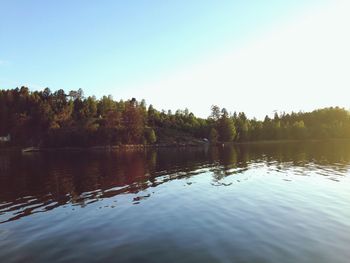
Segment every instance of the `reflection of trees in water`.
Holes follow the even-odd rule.
[[[282,171],[291,168],[299,167],[306,171],[318,170],[327,174],[333,171],[344,175],[348,170],[350,159],[350,143],[303,143],[242,145],[208,148],[164,149],[135,152],[89,153],[55,153],[22,155],[18,154],[0,154],[0,213],[7,213],[13,220],[36,212],[45,211],[70,203],[83,206],[101,199],[129,193],[135,194],[143,190],[174,180],[191,177],[202,172],[200,168],[209,168],[212,174],[215,185],[225,185],[224,178],[241,173],[258,165],[263,164]],[[137,202],[147,197],[135,197]]]
[[[239,174],[246,170],[256,166],[256,164],[264,164],[268,167],[273,167],[281,171],[297,167],[302,168],[303,173],[314,170],[325,171],[324,176],[331,171],[335,172],[339,175],[347,173],[350,165],[350,142],[343,141],[339,142],[329,142],[320,143],[314,142],[287,143],[245,144],[232,146],[218,147],[212,149],[210,153],[210,160],[219,164],[212,168],[213,178],[216,184],[224,178],[230,175]]]
[[[8,155],[4,154],[0,154],[0,174],[6,174],[4,173],[8,172],[10,165],[10,159]]]
[[[259,159],[267,165],[278,165],[281,167],[302,167],[311,168],[312,166],[321,167],[327,167],[336,171],[347,172],[350,161],[350,142],[346,141],[340,142],[330,142],[321,143],[317,142],[284,143],[247,145],[240,145],[239,148],[244,149],[244,151],[249,153],[249,158],[250,162],[255,162]]]
[[[175,179],[177,173],[184,172],[187,177],[192,176],[191,172],[201,165],[205,158],[204,151],[200,149],[194,149],[190,151],[179,150],[175,151],[156,151],[152,150],[145,152],[86,153],[57,153],[22,155],[7,155],[8,161],[4,169],[6,169],[0,187],[0,213],[12,213],[11,221],[36,212],[46,211],[68,203],[84,206],[99,199],[112,197],[120,194],[135,193],[171,180]],[[178,173],[178,177],[184,177]],[[158,177],[163,179],[157,181]]]

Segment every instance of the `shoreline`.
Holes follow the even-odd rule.
[[[300,139],[280,140],[265,140],[255,141],[237,142],[233,142],[234,145],[245,145],[264,144],[277,144],[300,143],[317,143],[319,142],[323,143],[328,142],[350,142],[350,139],[344,138],[329,138],[327,139]]]
[[[204,147],[210,145],[205,143],[201,144],[190,143],[188,144],[182,143],[184,144],[152,144],[148,145],[138,144],[113,145],[92,146],[90,147],[42,147],[44,148],[36,147],[17,147],[19,146],[12,147],[8,147],[0,148],[0,152],[22,152],[23,154],[27,153],[42,152],[62,152],[69,151],[67,152],[96,151],[103,151],[107,152],[116,151],[141,150],[151,149],[166,148],[181,148]]]
[[[169,148],[181,148],[204,147],[210,147],[250,145],[258,145],[279,144],[302,143],[313,143],[336,142],[350,142],[350,139],[335,139],[323,139],[301,140],[267,140],[257,141],[235,142],[224,142],[215,144],[205,143],[182,143],[178,144],[174,143],[170,144],[135,144],[113,145],[105,145],[85,147],[42,147],[44,148],[36,147],[24,147],[16,146],[6,147],[0,148],[0,153],[5,152],[20,152],[24,153],[43,152],[63,152],[67,151],[69,152],[92,151],[104,151],[108,152],[115,151],[142,150],[150,149]]]

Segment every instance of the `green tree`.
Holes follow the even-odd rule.
[[[150,128],[146,128],[148,129],[145,129],[145,135],[147,143],[152,144],[156,142],[157,138],[156,139],[156,134],[154,130],[155,129]]]
[[[212,144],[216,144],[218,141],[218,133],[216,129],[215,128],[211,128],[210,132],[209,139]]]
[[[236,131],[234,123],[232,119],[230,118],[229,117],[227,112],[224,108],[222,111],[221,119],[220,117],[218,124],[218,129],[219,137],[220,141],[227,142],[232,142],[236,135]]]
[[[219,120],[221,116],[220,112],[221,112],[219,107],[216,105],[212,105],[211,109],[211,113],[210,118],[215,121],[218,121]]]
[[[137,104],[136,100],[133,97],[133,99],[129,101],[126,105],[125,110],[123,113],[123,118],[125,134],[125,138],[127,143],[140,143],[143,134],[145,121],[144,116],[141,109],[140,108]]]

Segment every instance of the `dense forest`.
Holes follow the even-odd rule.
[[[240,142],[266,140],[294,140],[344,138],[350,138],[350,113],[346,110],[338,107],[321,109],[305,113],[304,112],[275,114],[272,118],[266,116],[264,120],[248,119],[243,112],[230,114],[225,108],[221,109],[215,105],[211,107],[211,115],[206,119],[197,117],[187,109],[183,110],[178,110],[174,113],[165,110],[159,111],[151,105],[147,106],[145,100],[139,101],[135,99],[115,101],[111,96],[103,96],[100,100],[92,96],[84,97],[83,90],[71,91],[67,94],[62,90],[51,92],[48,87],[42,91],[31,91],[26,87],[0,91],[0,146],[25,146],[62,147],[66,146],[79,147],[102,145],[141,144],[180,144],[191,139],[204,142],[208,140],[212,143],[223,142]]]

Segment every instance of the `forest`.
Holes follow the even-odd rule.
[[[140,144],[178,144],[185,141],[195,140],[215,144],[221,142],[244,142],[268,140],[303,140],[346,139],[350,138],[350,113],[346,109],[335,107],[320,109],[309,112],[276,113],[273,117],[266,116],[264,120],[249,119],[244,112],[229,113],[227,109],[215,105],[211,106],[211,114],[206,119],[197,117],[187,109],[174,112],[156,109],[151,105],[147,106],[144,100],[138,101],[134,98],[125,101],[121,100],[117,101],[110,96],[104,96],[98,100],[93,96],[85,97],[81,89],[67,93],[63,89],[52,92],[48,87],[41,91],[31,91],[25,86],[19,88],[7,90],[0,90],[0,138],[9,138],[0,140],[0,146],[73,147],[85,147],[107,145]]]

